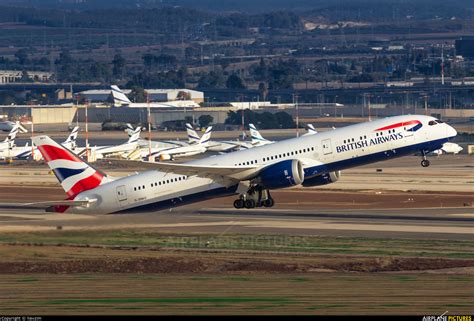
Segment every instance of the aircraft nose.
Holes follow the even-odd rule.
[[[447,135],[449,138],[454,137],[458,134],[457,133],[456,129],[449,125],[447,125]]]

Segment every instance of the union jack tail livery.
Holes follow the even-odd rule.
[[[70,200],[75,198],[79,194],[85,191],[93,189],[107,181],[106,175],[97,170],[66,148],[57,143],[47,136],[38,136],[33,138],[33,142],[41,153],[45,161],[54,173]]]

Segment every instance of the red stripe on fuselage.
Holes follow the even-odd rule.
[[[417,120],[411,120],[413,121],[402,122],[391,125],[384,127],[376,129],[375,131],[380,131],[392,129],[404,126],[412,125],[416,124],[420,124],[421,122]]]
[[[76,162],[82,162],[82,160],[77,157],[78,156],[73,155],[69,152],[67,150],[50,145],[40,145],[42,146],[38,146],[38,148],[43,156],[43,157],[47,162],[55,160],[60,159],[68,160]]]
[[[84,191],[93,189],[100,185],[101,182],[104,176],[98,172],[95,172],[94,174],[77,182],[68,192],[67,190],[67,195],[71,198],[73,198],[80,193]]]

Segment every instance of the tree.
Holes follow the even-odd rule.
[[[238,75],[234,74],[233,74],[229,76],[226,82],[226,87],[229,89],[244,89],[246,88],[242,80]]]
[[[200,88],[221,88],[224,86],[225,80],[223,73],[219,70],[220,71],[212,71],[209,73],[204,75],[199,79],[197,87]]]
[[[124,57],[119,53],[117,53],[114,57],[112,61],[113,67],[112,74],[113,72],[114,77],[121,78],[123,77],[124,70],[126,65],[126,61]]]
[[[198,121],[201,127],[206,127],[213,122],[213,117],[209,115],[201,115],[198,119]]]
[[[266,84],[260,81],[258,89],[260,94],[261,100],[264,101],[267,99],[268,94],[268,90]]]
[[[179,91],[176,98],[178,100],[190,100],[191,98],[191,94],[189,92],[183,91]]]
[[[28,53],[27,49],[23,48],[16,51],[15,56],[18,60],[19,64],[23,65],[27,63],[28,61]]]
[[[147,95],[144,89],[140,87],[134,86],[131,91],[129,95],[129,99],[133,102],[138,103],[142,103],[147,102]]]
[[[278,123],[281,129],[282,128],[286,129],[289,128],[294,128],[296,125],[294,121],[293,122],[293,117],[289,114],[285,112],[281,111],[274,114]]]
[[[71,80],[74,76],[76,74],[74,69],[75,63],[75,62],[70,54],[68,50],[64,50],[60,53],[59,57],[55,62],[55,64],[59,67],[57,68],[58,72],[58,80],[60,81],[64,81]]]
[[[90,70],[90,77],[95,80],[97,81],[104,82],[109,82],[111,77],[111,73],[110,69],[109,64],[100,62],[96,62],[91,65]]]

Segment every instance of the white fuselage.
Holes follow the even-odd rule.
[[[450,138],[456,136],[456,131],[446,123],[427,124],[435,118],[420,115],[392,117],[349,126],[298,138],[290,139],[259,147],[206,158],[194,161],[187,164],[213,166],[244,166],[255,165],[264,166],[290,159],[299,159],[303,165],[305,179],[331,172],[411,154],[422,150],[426,152],[438,149]],[[159,210],[214,197],[235,194],[239,182],[226,179],[216,179],[181,175],[153,170],[117,179],[109,183],[101,185],[92,190],[86,191],[76,196],[76,200],[98,199],[89,208],[79,207],[70,208],[67,212],[92,213],[111,213],[129,211]],[[383,130],[379,128],[416,120],[422,124],[413,131],[413,126],[404,126]]]

